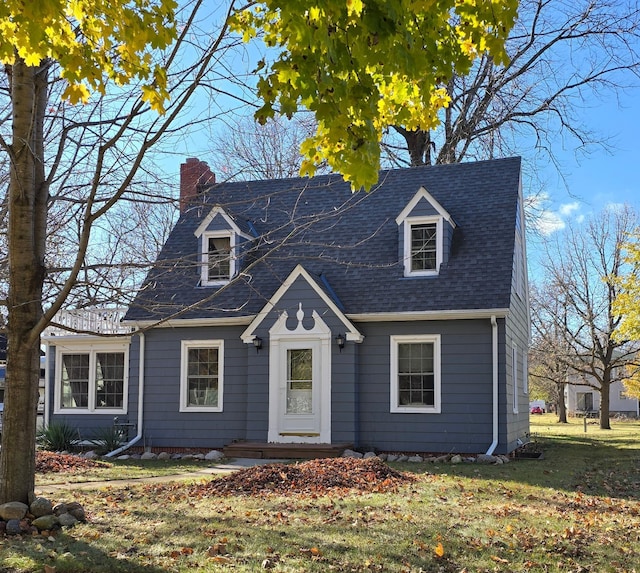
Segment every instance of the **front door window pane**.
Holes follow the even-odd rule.
[[[286,408],[287,413],[300,414],[312,413],[312,349],[289,349],[287,352],[287,385]]]

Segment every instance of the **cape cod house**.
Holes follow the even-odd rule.
[[[181,168],[181,216],[126,316],[120,337],[48,336],[49,356],[47,419],[67,421],[87,436],[93,428],[117,423],[130,425],[132,442],[156,448],[186,447],[219,448],[234,443],[341,444],[381,451],[487,453],[509,453],[528,435],[527,356],[529,317],[524,225],[519,158],[385,171],[372,191],[353,193],[339,175],[218,184],[205,163],[190,158]]]

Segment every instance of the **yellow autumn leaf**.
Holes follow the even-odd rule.
[[[434,549],[434,553],[437,558],[443,558],[445,553],[444,548],[442,543],[438,543]]]
[[[65,90],[63,94],[63,99],[67,99],[70,103],[74,104],[81,103],[85,103],[89,100],[90,94],[88,88],[83,84],[69,84]]]

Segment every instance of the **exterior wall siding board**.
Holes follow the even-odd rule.
[[[49,343],[49,376],[48,380],[49,396],[49,423],[65,423],[77,429],[79,439],[84,442],[94,439],[101,429],[113,427],[116,415],[112,414],[101,414],[98,410],[90,414],[54,414],[56,395],[55,397],[56,388],[55,384],[56,370],[56,345],[53,341]],[[138,344],[137,337],[132,337],[129,352],[128,390],[128,402],[126,414],[117,414],[118,423],[137,423],[138,398],[138,362],[133,357],[137,352]],[[135,436],[137,428],[131,428],[127,437],[131,439]],[[79,351],[83,351],[84,347],[79,347]]]
[[[424,198],[419,201],[411,211],[407,217],[416,217],[437,216],[439,215],[438,211]]]
[[[242,329],[238,327],[202,328],[155,329],[147,333],[146,380],[144,427],[145,444],[153,446],[176,447],[186,446],[197,448],[219,448],[233,440],[244,439],[246,428],[246,368],[248,348],[240,339]],[[180,380],[181,340],[222,340],[224,345],[223,412],[180,412]],[[150,390],[148,381],[153,381]]]
[[[489,320],[465,320],[401,323],[362,324],[361,329],[365,336],[360,355],[361,384],[360,392],[361,439],[363,444],[376,450],[429,451],[473,453],[485,452],[491,442],[492,386],[491,325]],[[391,334],[440,334],[442,353],[442,410],[440,414],[405,414],[390,412],[390,339]],[[478,358],[474,361],[460,362],[457,357],[470,352]],[[469,402],[473,402],[473,408],[469,408]]]
[[[518,446],[518,439],[522,442],[526,441],[530,430],[529,419],[529,394],[525,392],[523,362],[529,346],[529,325],[525,302],[519,295],[512,293],[512,300],[510,312],[505,322],[505,342],[507,347],[505,359],[505,363],[509,374],[506,386],[506,420],[504,441],[510,451]],[[518,383],[517,394],[518,413],[513,412],[514,395],[513,372],[514,368],[512,347],[515,342],[517,350],[517,362],[516,366]]]

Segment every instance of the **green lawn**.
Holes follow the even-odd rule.
[[[552,415],[532,416],[532,436],[544,450],[545,459],[520,461],[499,466],[432,464],[401,464],[393,467],[415,473],[419,479],[394,493],[360,495],[231,497],[189,495],[185,484],[124,487],[113,486],[94,492],[70,488],[60,498],[79,500],[88,512],[90,522],[50,538],[0,538],[0,572],[46,571],[50,573],[80,572],[251,571],[438,572],[636,572],[640,561],[640,423],[615,423],[609,432],[590,422],[586,434],[581,420],[559,426]]]
[[[196,472],[213,465],[212,462],[196,460],[130,460],[125,461],[115,460],[101,461],[99,466],[74,471],[73,473],[65,472],[36,473],[36,488],[43,486],[74,484],[88,482],[146,478],[178,474],[183,473]]]

